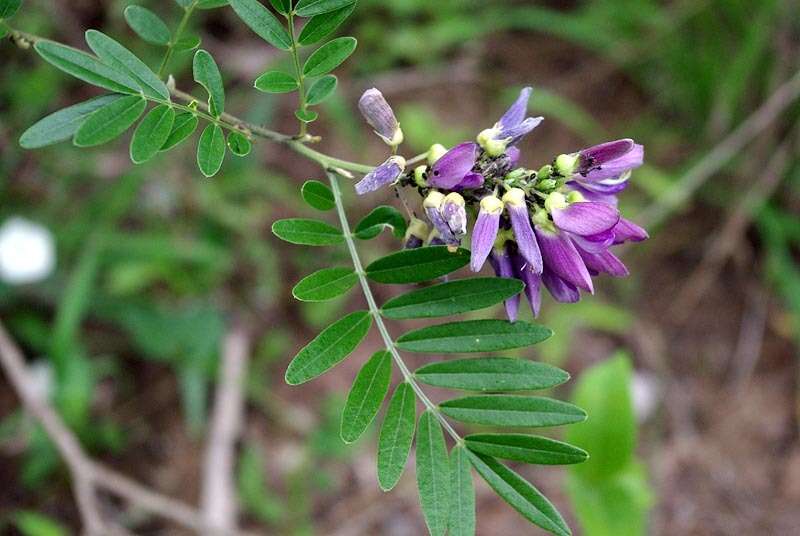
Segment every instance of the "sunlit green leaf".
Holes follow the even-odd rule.
[[[304,183],[301,190],[301,194],[305,202],[311,207],[321,211],[325,211],[332,210],[335,206],[335,200],[332,192],[328,186],[320,181],[314,180],[309,180]]]
[[[174,51],[179,52],[183,52],[193,50],[199,47],[201,43],[201,38],[197,35],[193,35],[184,35],[177,40],[173,46]]]
[[[401,383],[397,387],[390,401],[381,429],[378,443],[377,468],[379,484],[382,490],[388,491],[395,487],[403,473],[410,451],[416,426],[416,398],[412,387],[407,383]]]
[[[145,117],[134,132],[130,147],[130,156],[132,161],[137,164],[145,162],[154,157],[164,145],[170,135],[175,118],[175,112],[171,106],[164,104],[153,108]]]
[[[566,382],[569,378],[569,374],[562,370],[544,363],[517,358],[497,357],[449,360],[427,364],[415,371],[415,376],[420,382],[439,387],[472,391],[489,391],[498,392],[546,389]]]
[[[397,343],[400,348],[410,351],[428,353],[456,353],[485,352],[527,347],[545,340],[552,335],[552,331],[542,326],[520,321],[513,323],[504,320],[486,319],[447,323],[421,328],[407,333],[398,338]]]
[[[460,249],[451,253],[446,246],[434,246],[402,251],[379,259],[367,266],[366,271],[369,278],[379,283],[396,284],[416,283],[431,280],[446,275],[459,269],[469,263],[470,255],[468,250]]]
[[[13,523],[19,531],[22,536],[67,536],[69,531],[55,520],[34,511],[18,511],[13,516]],[[2,2],[0,2],[0,7],[2,7]]]
[[[423,413],[418,422],[416,457],[416,473],[420,502],[426,523],[431,536],[444,536],[447,531],[448,520],[450,511],[451,482],[449,458],[441,426],[432,412],[428,410]]]
[[[259,36],[277,48],[285,50],[290,50],[292,46],[292,40],[287,30],[270,11],[257,0],[230,0],[230,4],[239,17]]]
[[[24,149],[33,149],[48,146],[71,138],[90,114],[108,104],[123,97],[115,94],[101,96],[63,109],[53,113],[40,120],[25,131],[20,138],[19,143]]]
[[[349,393],[342,414],[340,433],[342,439],[347,443],[355,442],[366,430],[377,414],[388,392],[391,378],[392,365],[391,354],[387,351],[378,351],[365,364],[358,374]]]
[[[103,62],[112,67],[131,76],[139,85],[147,96],[170,101],[170,93],[167,87],[149,67],[130,51],[114,39],[96,30],[88,30],[85,37],[88,45]]]
[[[0,19],[7,19],[13,17],[17,12],[21,6],[22,0],[0,0]]]
[[[125,19],[132,30],[144,40],[152,44],[166,46],[170,43],[172,36],[168,27],[161,18],[149,9],[136,5],[131,5],[126,8],[124,12]]]
[[[193,72],[194,80],[204,87],[209,95],[209,109],[212,115],[217,117],[221,116],[224,111],[225,103],[225,92],[222,77],[218,67],[212,56],[206,50],[198,50],[195,54],[193,62]]]
[[[381,231],[386,228],[390,228],[396,238],[402,238],[405,234],[407,226],[407,222],[404,216],[394,208],[389,206],[379,206],[374,209],[357,224],[354,233],[357,238],[365,240],[374,238],[379,235]]]
[[[498,458],[540,465],[561,465],[583,463],[588,457],[588,453],[582,449],[563,442],[544,437],[531,435],[502,433],[504,434],[475,434],[465,437],[465,445],[474,452]]]
[[[126,96],[109,103],[92,113],[78,129],[74,137],[74,144],[79,147],[89,147],[103,144],[120,136],[132,126],[145,110],[147,102],[144,98],[137,96]]]
[[[578,407],[568,403],[553,399],[541,397],[525,396],[493,395],[483,395],[479,396],[470,396],[446,401],[440,404],[441,411],[452,418],[463,422],[493,426],[518,427],[542,427],[557,426],[579,422],[586,420],[586,413]]]
[[[205,177],[212,177],[218,173],[221,168],[225,156],[226,150],[225,136],[223,130],[219,125],[213,124],[209,124],[204,130],[198,143],[197,158],[198,166]]]
[[[254,83],[254,87],[260,91],[268,93],[285,93],[295,91],[299,86],[297,80],[292,76],[287,73],[280,71],[268,71],[259,76]]]
[[[36,43],[34,47],[42,58],[59,69],[85,82],[117,93],[136,94],[140,93],[141,89],[138,83],[129,76],[100,62],[97,58],[79,50],[57,43],[43,40]]]
[[[356,0],[299,0],[295,7],[295,11],[298,16],[305,17],[309,17],[333,11],[350,5],[355,4]]]
[[[277,236],[283,240],[294,244],[319,246],[324,245],[330,245],[342,243],[344,240],[341,230],[321,221],[309,219],[294,218],[275,221],[272,227],[272,232]]]
[[[305,123],[310,123],[314,121],[318,118],[318,113],[312,110],[301,110],[299,109],[295,111],[295,116],[301,121]]]
[[[166,141],[160,149],[162,151],[167,151],[176,146],[192,135],[197,128],[199,123],[197,116],[190,112],[182,112],[177,115],[173,123],[172,129]]]
[[[384,316],[395,319],[424,318],[454,315],[470,311],[482,309],[499,303],[521,292],[524,286],[520,280],[509,278],[472,278],[439,284],[431,287],[415,290],[390,300],[381,308]]]
[[[327,268],[316,272],[302,279],[294,288],[292,292],[295,298],[302,301],[315,302],[326,301],[339,296],[350,290],[358,282],[358,278],[352,268]]]
[[[335,91],[339,80],[333,75],[325,75],[317,80],[308,88],[306,101],[308,105],[318,105],[332,95]]]
[[[318,42],[327,36],[343,23],[354,11],[356,5],[355,2],[340,9],[312,17],[304,26],[297,41],[303,46],[307,46]]]
[[[291,385],[296,385],[304,383],[326,372],[344,359],[359,345],[366,335],[372,323],[372,317],[368,311],[358,311],[348,315],[328,327],[298,353],[289,364],[285,376],[286,382]]]
[[[357,45],[357,40],[352,37],[339,37],[327,43],[315,51],[306,61],[303,67],[303,74],[310,77],[323,75],[334,69],[347,59],[354,51]]]
[[[499,496],[532,523],[558,536],[571,536],[571,531],[559,513],[550,501],[528,482],[515,472],[491,457],[466,451],[472,465],[481,476]]]
[[[228,147],[234,155],[242,157],[248,155],[252,149],[252,144],[246,135],[238,131],[233,131],[228,135],[227,142]]]
[[[448,536],[474,536],[476,528],[475,493],[471,470],[471,466],[466,449],[462,446],[456,446],[451,450],[450,457],[451,490]]]

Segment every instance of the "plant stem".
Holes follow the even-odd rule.
[[[301,67],[299,58],[298,45],[295,34],[294,21],[294,11],[292,9],[287,16],[288,24],[288,29],[292,42],[291,54],[295,69],[298,85],[299,109],[304,115],[307,108],[306,100],[305,81]],[[300,130],[298,138],[304,137],[307,133],[307,122],[300,120]]]
[[[448,433],[458,444],[462,444],[462,439],[445,418],[438,407],[426,395],[416,381],[414,376],[401,357],[393,339],[389,333],[381,315],[368,281],[350,229],[336,175],[328,170],[328,174],[343,234],[357,275],[370,312],[373,317],[386,348],[390,352],[404,379],[411,387],[427,409],[433,413]]]
[[[182,18],[168,46],[158,71],[159,78],[164,78],[168,64],[174,52],[174,47],[180,39],[199,0],[194,0],[190,5],[185,8]]]

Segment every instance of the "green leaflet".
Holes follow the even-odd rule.
[[[295,116],[301,121],[305,123],[310,123],[315,121],[318,117],[318,113],[312,110],[303,110],[299,109],[295,111]]]
[[[288,14],[291,10],[291,0],[270,0],[271,5],[280,13],[284,14]]]
[[[241,157],[247,156],[252,151],[252,142],[241,132],[237,131],[233,131],[228,135],[227,142],[227,146],[234,155]]]
[[[308,89],[306,99],[308,105],[318,105],[331,96],[335,91],[338,84],[338,80],[336,76],[332,75],[325,75],[314,82]]]
[[[147,103],[145,99],[139,96],[126,96],[111,102],[93,112],[77,130],[74,137],[74,144],[79,147],[89,147],[104,144],[116,138],[129,129],[145,110]]]
[[[138,94],[142,91],[138,83],[129,76],[100,62],[97,58],[77,49],[49,41],[44,40],[36,43],[34,47],[37,52],[43,59],[57,68],[83,81],[116,93],[131,94]]]
[[[207,9],[205,10],[217,8],[225,6],[229,4],[229,0],[199,0],[197,6],[198,9]]]
[[[420,382],[439,387],[472,391],[488,391],[499,392],[546,389],[566,382],[570,378],[568,373],[551,365],[519,358],[493,357],[451,360],[431,363],[416,370],[414,375]]]
[[[291,385],[299,385],[319,376],[343,360],[359,345],[366,335],[372,323],[372,318],[368,311],[358,311],[348,315],[328,327],[298,353],[289,364],[285,376],[286,382]]]
[[[211,54],[204,50],[198,50],[195,54],[193,61],[193,72],[194,80],[205,88],[209,95],[209,109],[212,115],[218,118],[223,114],[225,106],[225,93],[224,86],[221,74],[217,65]]]
[[[260,91],[268,93],[286,93],[294,91],[299,87],[298,81],[290,74],[280,71],[268,71],[259,76],[254,83],[254,87]]]
[[[466,451],[470,461],[476,470],[492,489],[505,501],[531,522],[557,536],[571,536],[571,531],[553,504],[533,486],[514,471],[506,467],[493,458]]]
[[[455,322],[426,327],[406,333],[397,339],[397,346],[407,351],[427,353],[457,353],[484,352],[526,347],[540,342],[552,336],[552,330],[539,325],[519,321],[512,323],[502,320],[486,319]]]
[[[468,423],[502,427],[541,427],[556,426],[586,421],[586,413],[581,409],[571,404],[557,400],[543,397],[498,395],[483,395],[481,396],[470,396],[446,401],[438,405],[443,413],[457,420]]]
[[[132,161],[137,164],[145,162],[154,157],[169,138],[175,118],[175,113],[170,105],[164,104],[153,108],[145,117],[134,132],[130,147],[130,156]]]
[[[306,23],[301,32],[298,39],[300,45],[307,46],[318,42],[334,31],[338,27],[351,15],[355,8],[355,2],[340,9],[323,14],[314,16]]]
[[[21,5],[21,0],[0,0],[0,19],[7,19],[12,17],[16,14],[19,9]]]
[[[194,133],[198,126],[200,120],[193,113],[187,112],[183,112],[176,115],[170,134],[160,150],[167,151],[173,148],[182,142],[187,138]]]
[[[448,536],[474,536],[476,528],[475,493],[471,472],[471,466],[466,449],[462,446],[457,446],[452,449],[450,456],[451,493],[448,529]]]
[[[393,207],[389,206],[379,206],[374,209],[358,223],[354,231],[355,236],[360,239],[365,240],[371,239],[376,237],[386,228],[390,228],[397,239],[404,237],[407,227],[407,223],[405,217]]]
[[[384,257],[373,262],[366,269],[367,276],[374,281],[381,283],[394,284],[402,284],[423,282],[446,275],[459,269],[469,263],[470,252],[461,248],[454,252],[450,252],[446,246],[435,246],[401,251]]]
[[[309,17],[333,11],[356,3],[356,0],[299,0],[295,7],[295,11],[298,16],[305,17]]]
[[[200,171],[207,177],[212,177],[218,173],[223,163],[226,150],[225,137],[223,130],[219,125],[213,124],[209,124],[204,130],[198,143],[197,152],[197,160]]]
[[[465,445],[474,452],[498,458],[542,465],[560,465],[581,463],[588,459],[588,453],[582,449],[563,442],[539,436],[520,434],[504,434],[475,434],[465,437]]]
[[[144,40],[152,44],[167,46],[170,42],[172,37],[169,28],[160,17],[148,9],[137,5],[131,5],[126,8],[124,12],[125,19],[132,30]]]
[[[451,480],[449,459],[442,429],[434,414],[426,410],[419,419],[417,437],[416,460],[416,474],[421,507],[431,536],[444,536],[446,532],[450,513]]]
[[[346,401],[342,414],[340,430],[341,437],[345,443],[353,443],[364,433],[377,414],[384,399],[387,395],[391,379],[392,365],[391,354],[387,351],[378,351],[364,365],[355,379]]]
[[[416,399],[412,386],[407,383],[401,383],[397,387],[389,403],[379,435],[377,459],[377,470],[379,485],[383,491],[388,491],[395,487],[403,473],[410,451],[415,430],[416,418]]]
[[[85,35],[86,42],[95,54],[107,65],[132,77],[141,87],[145,95],[158,99],[170,101],[170,92],[166,86],[151,69],[128,49],[112,38],[96,30],[88,30]]]
[[[339,268],[335,267],[320,270],[304,278],[293,288],[292,293],[295,298],[301,301],[314,302],[320,302],[329,300],[337,297],[345,293],[358,283],[358,278],[352,268]]]
[[[426,288],[415,290],[390,300],[382,307],[382,314],[386,317],[396,319],[425,318],[453,315],[485,308],[500,303],[522,291],[524,285],[520,280],[509,278],[494,278],[473,278],[448,282]]]
[[[335,202],[333,194],[329,187],[320,181],[316,180],[309,180],[304,183],[301,190],[302,197],[307,204],[313,208],[322,211],[328,211],[335,208]]]
[[[355,51],[357,44],[357,40],[352,37],[341,37],[332,40],[315,51],[306,61],[303,67],[303,75],[309,77],[319,76],[329,72],[337,67],[342,63]]]
[[[272,227],[272,232],[277,236],[283,240],[294,244],[319,246],[324,245],[332,245],[342,243],[344,238],[340,230],[324,222],[311,219],[293,218],[276,221]]]
[[[270,11],[257,0],[230,0],[230,4],[239,17],[259,36],[277,48],[284,50],[290,50],[292,46],[292,40],[286,29]]]
[[[124,97],[116,94],[97,97],[55,112],[40,120],[25,131],[19,139],[20,145],[26,149],[40,148],[70,139],[90,114],[102,107]]]

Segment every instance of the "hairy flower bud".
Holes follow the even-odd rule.
[[[366,120],[374,130],[377,135],[381,137],[386,144],[393,147],[399,146],[404,141],[404,136],[399,124],[391,107],[378,89],[373,88],[364,92],[358,103],[359,109]]]

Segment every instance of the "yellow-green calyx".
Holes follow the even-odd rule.
[[[427,182],[425,179],[425,174],[427,170],[427,166],[423,164],[418,166],[414,170],[414,180],[416,184],[420,187],[427,187]]]
[[[480,203],[480,211],[490,214],[499,214],[503,212],[504,206],[504,202],[495,196],[491,195],[483,198]]]
[[[510,138],[504,139],[497,139],[497,137],[500,133],[500,129],[496,127],[483,130],[477,137],[477,142],[484,150],[489,157],[497,157],[505,153],[506,150],[510,141]]]
[[[525,193],[522,189],[518,188],[511,188],[503,195],[502,199],[503,203],[512,207],[525,207],[526,203],[525,199],[526,197]]]
[[[404,134],[398,123],[397,128],[396,128],[392,137],[388,138],[376,132],[381,139],[388,145],[394,149],[395,149],[404,142]]]
[[[423,208],[427,209],[429,208],[433,208],[437,209],[440,208],[445,198],[445,196],[440,192],[435,190],[430,192],[423,202]]]
[[[415,237],[421,240],[425,240],[429,233],[429,226],[423,221],[417,218],[412,218],[409,224],[408,228],[406,232],[406,241],[411,237]]]
[[[559,174],[566,177],[571,177],[575,171],[578,164],[579,158],[579,154],[561,154],[556,158],[555,167]]]
[[[465,206],[465,201],[463,197],[459,193],[455,192],[451,192],[445,196],[443,200],[443,204],[455,204],[461,206]]]
[[[582,193],[578,191],[570,191],[567,195],[566,199],[569,204],[573,203],[582,202],[586,201]]]
[[[447,148],[440,144],[433,144],[429,149],[427,153],[427,160],[428,164],[432,166],[434,164],[447,152]]]
[[[558,192],[554,192],[549,194],[544,204],[547,212],[552,212],[553,210],[566,208],[568,204],[566,197],[562,193]]]

